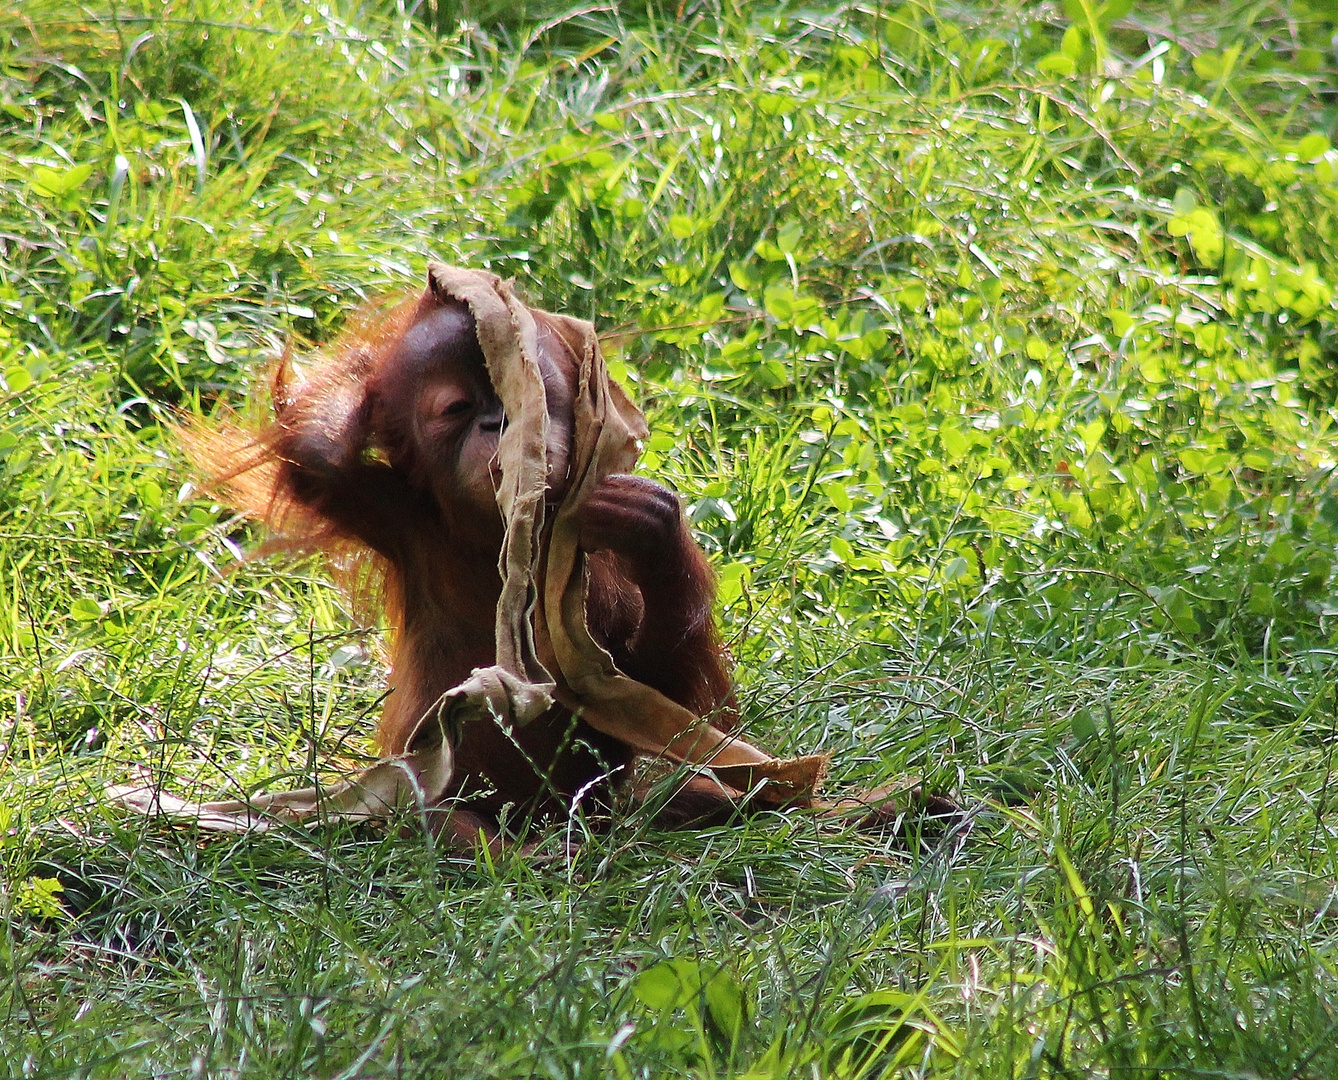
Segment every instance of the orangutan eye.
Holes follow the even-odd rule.
[[[441,410],[440,415],[443,417],[451,417],[458,416],[471,410],[473,406],[472,402],[466,399],[458,399],[449,403]]]

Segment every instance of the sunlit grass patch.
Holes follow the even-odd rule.
[[[0,16],[0,688],[1,1071],[17,1076],[1328,1076],[1334,1074],[1334,544],[1336,540],[1334,18],[1318,4],[681,5],[513,11],[441,3],[426,22],[381,4],[89,5],[33,0]],[[311,563],[243,562],[259,537],[193,486],[163,426],[173,410],[241,406],[270,355],[326,342],[363,302],[417,286],[429,255],[513,275],[533,302],[596,320],[611,360],[653,421],[642,467],[676,485],[713,560],[750,735],[779,751],[831,750],[834,786],[918,781],[956,794],[973,816],[967,841],[905,849],[778,813],[701,834],[657,834],[633,813],[601,832],[578,820],[544,838],[535,858],[443,859],[416,829],[334,828],[223,840],[126,818],[103,803],[102,788],[145,767],[201,798],[337,775],[363,762],[383,680],[376,634]]]

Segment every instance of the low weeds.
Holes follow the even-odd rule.
[[[1334,14],[1311,3],[683,3],[584,7],[134,0],[113,5],[27,0],[0,13],[0,653],[7,710],[0,733],[0,1075],[948,1077],[1184,1076],[1328,1077],[1338,1072],[1333,885],[1338,396]],[[651,415],[644,470],[676,484],[713,559],[750,734],[777,751],[832,750],[835,787],[912,778],[955,793],[973,816],[968,840],[908,851],[781,814],[698,834],[656,834],[633,814],[600,832],[575,819],[529,858],[446,860],[412,830],[338,827],[224,840],[123,817],[101,791],[142,767],[201,797],[304,784],[363,764],[382,686],[377,627],[361,625],[315,566],[238,560],[259,538],[194,487],[163,426],[175,409],[246,408],[268,356],[329,342],[359,305],[419,285],[429,255],[514,276],[533,304],[594,319],[614,368]]]

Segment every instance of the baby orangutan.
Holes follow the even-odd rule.
[[[346,337],[318,368],[293,386],[283,368],[274,382],[275,422],[250,444],[255,452],[224,474],[224,488],[245,510],[268,521],[286,547],[371,553],[381,571],[387,623],[392,626],[390,691],[376,738],[383,754],[402,754],[446,693],[497,658],[496,616],[504,581],[498,565],[507,530],[498,504],[500,439],[508,418],[490,376],[474,313],[430,275],[428,290],[369,327]],[[704,555],[688,531],[676,494],[649,478],[616,473],[598,478],[575,505],[578,547],[585,553],[585,623],[620,671],[726,733],[737,724],[729,670],[712,620],[713,579]],[[557,704],[521,727],[481,721],[467,724],[454,741],[451,785],[430,815],[435,831],[458,846],[499,840],[503,815],[512,822],[566,815],[578,800],[583,807],[607,806],[613,793],[629,785],[636,748],[588,723],[582,711]],[[547,407],[547,502],[554,507],[569,490],[583,344],[569,319],[533,310],[533,344]],[[722,823],[738,811],[742,793],[704,774],[685,780],[655,815],[661,825]],[[237,432],[202,424],[184,433],[196,463],[213,469],[236,457]],[[884,802],[869,816],[890,821],[896,810]]]

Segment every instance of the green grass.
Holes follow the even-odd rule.
[[[0,1076],[419,1077],[1327,1077],[1338,1075],[1338,835],[1335,830],[1338,484],[1338,170],[1334,15],[1320,3],[780,4],[706,0],[634,6],[436,5],[432,29],[385,4],[14,0],[0,12],[0,843]],[[694,834],[656,834],[633,812],[590,837],[580,820],[543,838],[539,858],[445,859],[411,825],[218,838],[125,816],[101,792],[145,767],[188,795],[229,794],[332,776],[365,762],[383,676],[374,640],[313,563],[233,562],[260,538],[194,489],[161,423],[172,409],[241,405],[269,355],[329,340],[362,301],[420,283],[428,256],[495,269],[541,305],[595,319],[613,364],[652,418],[645,468],[680,488],[720,574],[722,611],[752,736],[779,751],[832,751],[834,789],[911,777],[956,794],[975,820],[965,844],[911,852],[785,814]]]

